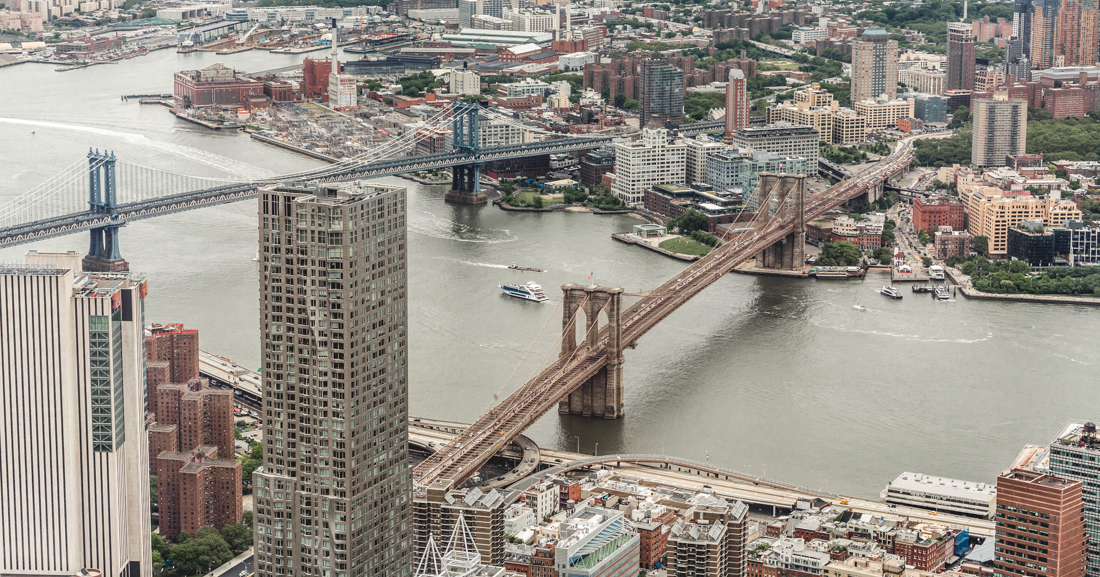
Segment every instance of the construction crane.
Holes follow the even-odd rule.
[[[257,22],[251,29],[238,39],[235,42],[237,46],[244,45],[252,33],[253,33],[260,27],[260,22]]]

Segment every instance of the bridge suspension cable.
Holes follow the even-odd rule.
[[[107,161],[98,159],[90,163],[85,159],[67,168],[31,191],[4,205],[0,214],[0,227],[4,228],[21,226],[32,222],[45,221],[88,210],[89,195],[88,188],[89,171],[100,169]]]

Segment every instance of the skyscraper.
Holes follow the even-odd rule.
[[[410,531],[411,480],[407,465],[406,190],[401,187],[365,183],[339,186],[271,186],[259,193],[264,420],[264,467],[255,473],[256,574],[265,577],[282,575],[402,577],[411,574]]]
[[[684,74],[681,70],[663,61],[650,59],[642,62],[639,78],[640,86],[640,101],[641,107],[640,123],[643,128],[655,122],[658,128],[675,127],[682,123],[683,111]]]
[[[1032,5],[1030,0],[1015,0],[1014,3],[1012,38],[1022,41],[1022,54],[1027,55],[1030,59],[1031,23]],[[1007,62],[1011,58],[1006,58]]]
[[[1082,516],[1082,483],[1052,475],[1021,469],[1012,469],[1002,473],[997,480],[995,577],[1026,577],[1039,574],[1050,577],[1084,577],[1086,568],[1086,538]],[[1042,536],[1037,539],[1034,532],[1042,531]]]
[[[874,99],[884,94],[891,99],[896,96],[898,76],[897,64],[898,60],[898,42],[890,39],[887,32],[881,28],[870,28],[864,31],[859,41],[853,43],[852,58],[851,99],[853,103],[863,100]]]
[[[971,24],[963,22],[949,22],[948,26],[947,49],[947,71],[946,90],[974,90],[976,50]]]
[[[972,138],[972,163],[978,167],[997,166],[1004,166],[1008,155],[1024,154],[1026,150],[1027,102],[1021,99],[1009,99],[1006,92],[997,92],[992,99],[972,100],[973,133]]]
[[[749,117],[750,111],[745,74],[739,69],[731,69],[729,73],[728,83],[726,89],[725,137],[728,141],[738,130],[749,126]]]
[[[26,266],[0,266],[0,365],[4,366],[4,401],[0,406],[0,528],[0,574],[72,575],[87,567],[101,570],[105,576],[151,577],[149,471],[145,423],[145,397],[143,355],[144,278],[128,273],[82,273],[80,254],[30,254]]]
[[[1099,14],[1096,0],[1062,0],[1058,10],[1055,53],[1056,65],[1071,66],[1091,66],[1096,64],[1098,56],[1098,21]]]
[[[1081,420],[1075,420],[1067,423],[1049,446],[1050,454],[1050,469],[1053,474],[1068,479],[1077,480],[1083,483],[1082,496],[1084,507],[1085,530],[1089,538],[1087,553],[1087,576],[1094,577],[1100,574],[1100,462],[1096,458],[1096,452],[1100,447],[1100,437],[1095,424]]]
[[[1034,68],[1043,69],[1052,67],[1055,63],[1055,48],[1058,17],[1061,0],[1032,0],[1031,27],[1029,50],[1029,57]]]

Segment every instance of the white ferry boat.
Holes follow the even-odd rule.
[[[880,294],[884,295],[892,299],[898,300],[902,299],[901,293],[895,288],[891,286],[883,286],[880,290]]]
[[[499,286],[505,294],[517,298],[538,302],[543,302],[550,299],[545,295],[541,286],[533,282],[528,282],[525,284],[504,284]]]
[[[951,297],[949,289],[946,285],[938,285],[934,290],[934,297],[939,300],[949,300]]]

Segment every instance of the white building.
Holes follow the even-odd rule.
[[[537,12],[506,12],[504,18],[512,21],[512,30],[522,32],[542,32],[555,30],[559,28],[558,24],[559,20],[557,15],[553,14]]]
[[[329,74],[329,103],[332,108],[339,110],[357,107],[357,89],[356,80],[354,76],[343,74]]]
[[[475,72],[456,69],[451,72],[449,89],[452,94],[471,95],[479,95],[481,92],[481,83],[480,76]]]
[[[442,8],[440,9],[409,9],[407,12],[409,19],[427,22],[436,22],[440,21],[456,23],[460,21],[460,10],[457,8]]]
[[[634,576],[638,574],[640,562],[640,539],[636,531],[625,522],[624,515],[621,511],[597,507],[582,507],[560,524],[560,537],[555,552],[555,568],[559,577],[585,577],[597,575],[612,577]]]
[[[543,481],[525,491],[524,498],[528,507],[532,507],[539,522],[558,512],[559,509],[560,493],[558,486],[547,481]]]
[[[686,164],[686,145],[682,143],[669,144],[668,139],[668,131],[664,129],[643,129],[642,140],[624,144],[620,143],[615,144],[616,155],[615,176],[612,191],[623,203],[632,206],[641,205],[646,191],[656,184],[684,184]]]
[[[578,52],[559,56],[558,62],[559,70],[563,71],[576,70],[582,70],[586,64],[592,64],[596,62],[596,54],[593,52]]]
[[[520,82],[502,85],[506,92],[506,96],[510,98],[517,97],[523,97],[533,95],[537,95],[542,96],[551,86],[547,83],[530,78],[526,78]]]
[[[792,42],[799,44],[808,44],[820,39],[826,39],[828,36],[828,32],[827,28],[820,27],[810,28],[800,27],[792,32]]]
[[[708,136],[702,135],[694,139],[686,139],[682,141],[686,146],[685,179],[686,184],[706,182],[707,164],[707,158],[727,149],[726,145],[714,141]]]
[[[24,265],[0,266],[0,366],[4,366],[4,402],[0,404],[0,523],[0,575],[77,575],[82,568],[98,568],[106,576],[151,577],[148,439],[146,429],[143,315],[145,279],[128,273],[83,273],[80,254],[29,254]]]
[[[473,27],[473,16],[485,15],[486,0],[458,0],[459,22],[460,27],[469,28]]]
[[[529,133],[520,126],[503,120],[495,119],[490,120],[483,117],[479,119],[478,134],[479,146],[483,148],[521,144],[528,141]],[[445,134],[445,146],[448,151],[453,148],[453,134],[449,129]]]
[[[327,22],[334,18],[341,20],[349,19],[358,20],[366,18],[371,12],[370,7],[358,6],[360,7],[330,8],[313,6],[303,7],[281,7],[247,8],[248,20],[259,22],[281,23],[288,22],[307,22],[312,21]]]
[[[538,524],[533,509],[525,507],[518,503],[510,506],[504,513],[504,534],[513,536],[517,535],[523,531]]]
[[[224,16],[231,5],[227,4],[192,4],[190,5],[182,5],[173,7],[161,8],[156,11],[156,17],[167,20],[178,21]]]
[[[517,46],[525,44],[536,44],[542,46],[548,46],[553,39],[553,34],[548,32],[529,32],[505,30],[474,29],[463,29],[457,33],[441,35],[441,41],[448,42],[455,47],[464,47],[479,44],[489,44],[505,46]]]
[[[938,511],[987,518],[992,515],[996,494],[995,484],[971,482],[910,472],[904,472],[882,490],[881,497],[888,503]]]

